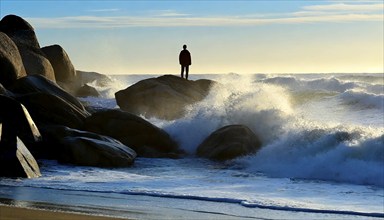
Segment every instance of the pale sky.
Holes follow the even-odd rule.
[[[192,56],[191,74],[201,73],[339,73],[384,72],[384,26],[384,1],[355,0],[351,1],[331,0],[314,1],[306,0],[293,1],[287,0],[219,1],[215,0],[205,1],[177,1],[89,0],[51,0],[0,0],[0,16],[14,14],[22,17],[34,27],[41,47],[56,44],[61,45],[69,55],[77,70],[94,71],[106,74],[145,74],[179,74],[178,56],[183,44],[187,44]]]

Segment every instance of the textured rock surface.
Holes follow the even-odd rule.
[[[203,80],[191,81],[172,75],[167,75],[159,77],[143,80],[129,87],[124,90],[118,91],[115,95],[117,103],[122,110],[147,117],[156,117],[162,119],[173,120],[181,117],[184,115],[186,106],[193,104],[205,98],[214,82],[210,80]]]
[[[16,98],[22,103],[29,109],[30,113],[38,125],[63,125],[72,128],[80,129],[83,127],[84,121],[89,115],[89,113],[80,109],[76,106],[57,96],[52,94],[37,92],[39,93],[32,93],[23,95]]]
[[[133,114],[117,110],[108,110],[106,111],[98,112],[87,118],[85,122],[85,126],[86,130],[115,138],[136,151],[138,156],[147,157],[163,157],[178,158],[183,152],[178,147],[177,143],[173,141],[169,135],[166,132],[143,119]]]
[[[84,111],[85,111],[85,109],[78,99],[62,89],[56,84],[42,76],[38,75],[29,75],[29,76],[18,79],[10,88],[9,86],[9,90],[15,93],[23,95],[32,93],[41,92],[43,93],[55,95],[74,105],[78,108]]]
[[[76,72],[74,67],[68,55],[64,49],[59,45],[53,45],[47,46],[41,49],[46,56],[50,62],[54,70],[56,82],[64,89],[72,94],[76,94],[75,93],[81,85],[77,78]]]
[[[44,127],[42,132],[45,137],[45,147],[44,151],[48,153],[50,159],[57,159],[59,162],[85,166],[110,167],[124,167],[132,165],[136,156],[135,151],[113,138],[89,132],[73,129],[63,126],[47,126],[49,127]]]
[[[17,46],[21,56],[27,75],[36,75],[34,74],[42,75],[50,80],[55,81],[55,77],[53,68],[51,64],[42,51],[39,44],[33,28],[29,23],[22,18],[18,16],[14,15],[6,15],[0,22],[0,31],[3,32],[9,36]]]
[[[6,86],[10,85],[16,81],[16,79],[26,76],[26,72],[19,51],[17,47],[11,39],[4,33],[0,32],[0,83]]]

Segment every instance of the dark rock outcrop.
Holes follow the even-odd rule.
[[[24,104],[29,110],[31,115],[39,126],[46,125],[63,125],[72,128],[80,129],[83,127],[84,121],[89,115],[88,112],[81,109],[69,102],[55,95],[47,93],[37,92],[19,96],[18,95],[17,100]]]
[[[59,45],[53,45],[40,48],[44,53],[50,62],[54,70],[56,81],[61,87],[72,94],[74,94],[81,85],[77,78],[75,69],[68,55],[64,49]]]
[[[237,157],[248,155],[256,152],[261,147],[261,143],[258,137],[247,127],[243,125],[230,125],[219,129],[214,132],[208,137],[198,146],[197,151],[198,156],[216,160],[226,160],[233,159]]]
[[[0,22],[0,31],[3,32],[9,36],[17,46],[21,56],[27,75],[33,75],[37,74],[45,76],[49,80],[55,81],[54,71],[51,64],[43,52],[42,52],[33,28],[29,23],[22,18],[18,16],[14,15],[6,15]]]
[[[166,75],[160,77],[143,80],[129,87],[124,90],[118,91],[115,95],[117,103],[122,110],[139,115],[143,115],[148,118],[153,117],[170,120],[176,119],[181,117],[184,115],[186,106],[193,104],[205,98],[214,82],[210,80],[198,80],[196,81],[188,80],[172,75]]]
[[[176,158],[180,157],[183,153],[178,147],[177,143],[173,141],[169,135],[166,132],[143,119],[130,113],[117,110],[108,110],[106,111],[98,112],[89,117],[85,121],[85,129],[89,131],[115,138],[136,151],[138,155],[144,157],[163,157]]]
[[[36,178],[41,176],[40,169],[35,159],[21,140],[17,137],[16,145],[12,147],[12,150],[4,150],[0,143],[0,176],[11,177],[15,177]]]
[[[62,126],[45,126],[42,130],[44,137],[45,147],[44,152],[48,153],[47,159],[56,159],[62,163],[67,163],[84,166],[109,167],[124,167],[132,165],[136,156],[135,151],[116,140],[109,137],[89,132],[72,129]]]
[[[29,146],[41,140],[41,136],[31,117],[29,115],[27,110],[22,105],[12,98],[6,96],[0,95],[0,134],[1,132],[0,141],[0,176],[23,177],[27,177],[29,178],[42,176],[41,175],[38,164],[35,159],[24,144],[17,135],[21,135],[22,139],[29,143]]]
[[[81,102],[67,92],[62,89],[54,83],[52,81],[48,80],[44,77],[39,75],[29,75],[29,76],[18,79],[13,85],[8,88],[11,91],[18,94],[27,94],[32,93],[39,92],[56,95],[57,96],[63,99],[69,103],[70,103],[83,111],[85,111],[85,109]]]
[[[88,97],[90,96],[95,97],[99,97],[100,95],[100,94],[94,87],[87,85],[89,84],[84,84],[82,87],[77,90],[76,96],[79,97]]]
[[[25,69],[19,51],[17,47],[11,39],[4,33],[0,32],[0,83],[7,86],[15,82],[19,78],[26,76]]]
[[[42,139],[39,131],[28,111],[23,105],[16,100],[8,96],[0,95],[0,123],[3,123],[3,134],[11,133],[16,135],[11,135],[13,139],[12,145],[16,143],[16,136],[20,137],[27,146],[30,147],[36,142],[38,142]],[[4,137],[0,137],[1,140],[5,140]]]
[[[95,83],[96,86],[105,87],[111,84],[112,82],[111,78],[110,78],[106,75],[100,73],[94,72],[90,72],[77,70],[76,73],[77,77],[77,81],[82,85],[91,83]]]

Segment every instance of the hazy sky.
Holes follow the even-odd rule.
[[[14,14],[23,17],[34,27],[41,46],[59,44],[67,51],[76,69],[110,74],[127,73],[153,73],[158,74],[179,73],[178,56],[183,44],[187,44],[192,56],[191,73],[293,73],[334,72],[384,72],[384,47],[383,43],[384,7],[383,1],[354,0],[350,1],[329,0],[317,1],[304,0],[296,1],[257,0],[249,1],[160,1],[136,1],[84,0],[74,1],[68,0],[56,1],[40,0],[0,0],[0,15]]]

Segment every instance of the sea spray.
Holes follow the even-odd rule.
[[[279,134],[283,125],[286,121],[286,116],[292,113],[289,101],[289,97],[283,88],[273,85],[267,85],[263,83],[254,83],[251,76],[240,76],[231,74],[218,79],[216,79],[220,84],[212,88],[209,94],[203,101],[187,107],[187,113],[185,117],[171,122],[150,119],[150,121],[166,130],[187,152],[193,155],[198,145],[209,135],[214,131],[224,126],[234,124],[242,124],[246,125],[257,134],[265,144],[276,138]]]
[[[236,160],[247,170],[254,173],[261,172],[271,177],[284,177],[293,178],[352,183],[384,187],[384,176],[383,172],[384,162],[384,155],[383,151],[384,141],[383,131],[377,131],[377,129],[368,129],[364,127],[345,127],[341,126],[335,127],[311,127],[304,126],[292,128],[274,142],[262,148],[257,154]]]
[[[106,82],[103,82],[103,84],[100,84],[97,79],[87,84],[97,89],[101,96],[101,98],[109,99],[114,98],[114,93],[122,89],[125,89],[130,83],[129,81],[125,81],[119,80],[114,77],[105,76],[109,78],[110,79]]]
[[[189,107],[189,112],[186,117],[179,120],[160,125],[174,137],[188,153],[193,154],[197,146],[213,131],[228,124],[244,124],[251,128],[263,140],[263,149],[255,155],[239,160],[247,163],[246,169],[255,173],[261,172],[273,177],[284,177],[365,184],[384,186],[384,176],[381,168],[384,167],[383,138],[384,131],[382,127],[369,127],[350,124],[344,125],[338,121],[338,117],[351,111],[341,106],[348,98],[354,101],[348,105],[359,105],[369,108],[381,109],[382,96],[373,94],[352,92],[351,88],[360,88],[357,83],[345,83],[333,78],[329,79],[302,80],[294,79],[302,84],[301,91],[308,92],[312,89],[312,95],[306,98],[308,102],[316,103],[318,109],[319,119],[326,118],[330,120],[312,120],[306,116],[306,103],[295,107],[291,107],[292,96],[297,97],[297,88],[283,88],[277,85],[258,81],[253,81],[248,77],[231,75],[218,79],[221,85],[212,89],[210,95],[201,102]],[[331,115],[332,110],[337,114]],[[350,114],[355,118],[355,114]],[[320,84],[315,87],[316,83]]]

